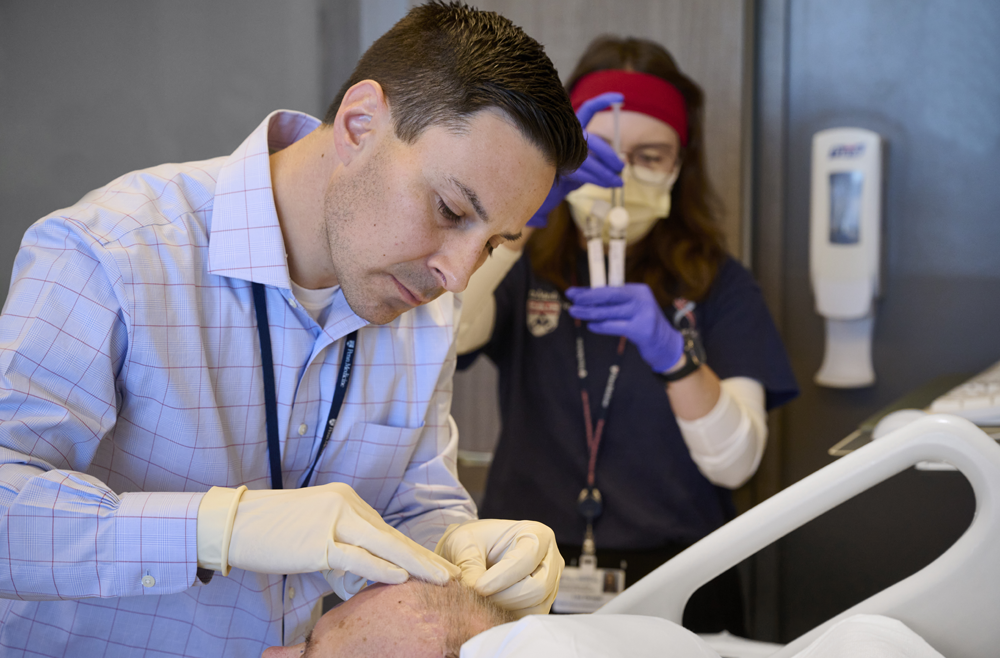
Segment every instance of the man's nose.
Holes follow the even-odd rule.
[[[438,252],[431,258],[429,265],[439,276],[442,280],[443,286],[448,292],[457,293],[464,291],[472,275],[484,261],[487,256],[484,238],[474,235],[463,235],[445,241]]]

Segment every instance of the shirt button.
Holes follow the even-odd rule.
[[[150,575],[145,575],[141,580],[142,585],[147,588],[153,587],[155,584],[155,578]]]
[[[289,302],[292,308],[296,308],[299,306],[298,305],[295,299],[290,299]]]
[[[295,597],[296,591],[295,593],[295,588],[290,586],[288,589],[288,596],[289,600],[293,600]]]
[[[303,423],[298,428],[298,433],[300,436],[304,435],[307,431],[308,430],[308,426],[307,425]]]

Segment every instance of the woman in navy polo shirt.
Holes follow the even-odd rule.
[[[482,517],[535,519],[552,527],[568,564],[574,563],[591,537],[600,567],[616,568],[625,561],[627,585],[734,517],[730,491],[753,476],[763,453],[767,434],[766,411],[794,398],[798,390],[783,346],[752,275],[724,251],[715,200],[704,168],[703,95],[698,85],[680,71],[667,51],[651,41],[603,37],[590,44],[569,81],[571,100],[588,134],[591,155],[578,172],[557,182],[530,226],[539,226],[523,250],[500,248],[470,283],[459,333],[459,354],[485,352],[499,368],[502,427],[481,511]],[[591,289],[583,237],[588,215],[608,206],[612,187],[622,187],[629,220],[625,287]],[[685,612],[685,625],[699,632],[744,631],[739,580],[732,570],[695,594]],[[614,153],[611,103],[621,100],[621,159]]]

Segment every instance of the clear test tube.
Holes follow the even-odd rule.
[[[612,287],[624,286],[625,281],[625,260],[627,227],[629,222],[628,211],[623,207],[617,206],[612,208],[608,216],[609,228],[608,275],[608,285]]]
[[[587,243],[587,249],[590,284],[592,288],[601,288],[607,285],[604,255],[603,231],[605,219],[611,209],[608,203],[602,200],[595,200],[587,217],[585,235]]]

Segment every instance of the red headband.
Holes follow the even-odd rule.
[[[677,132],[682,146],[687,146],[688,137],[686,108],[683,96],[675,87],[661,78],[650,74],[613,69],[607,69],[588,74],[578,80],[570,94],[574,112],[587,100],[605,92],[621,92],[624,96],[623,109],[642,113],[665,122]]]

